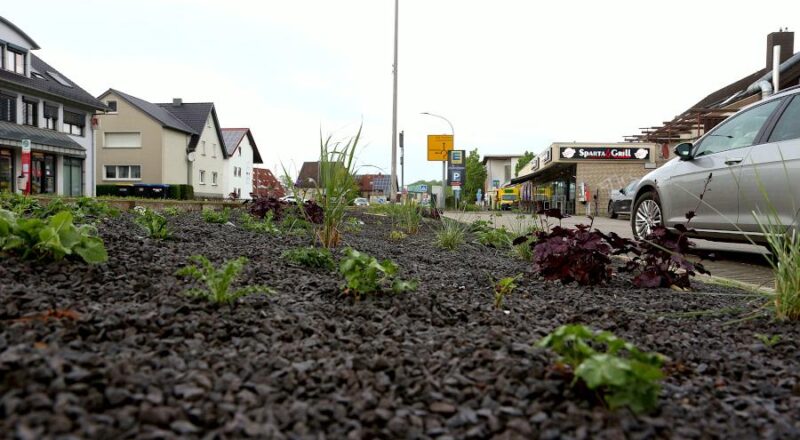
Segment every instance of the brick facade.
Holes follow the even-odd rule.
[[[584,182],[590,190],[592,198],[592,214],[606,215],[611,190],[623,188],[632,180],[640,178],[653,169],[645,169],[645,163],[641,162],[630,163],[622,162],[603,162],[578,163],[576,169],[576,183]],[[576,201],[576,215],[586,215],[586,204]],[[597,210],[595,211],[594,203],[597,203]],[[597,195],[596,202],[593,196]]]

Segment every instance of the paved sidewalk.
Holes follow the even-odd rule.
[[[748,244],[715,242],[698,239],[694,241],[698,249],[707,250],[713,250],[717,255],[717,261],[703,262],[707,269],[716,277],[726,278],[758,287],[772,288],[774,284],[774,277],[770,267],[765,263],[764,256],[768,253],[765,247]],[[488,220],[496,227],[503,226],[512,231],[519,231],[532,225],[539,225],[540,221],[529,214],[521,214],[510,212],[495,213],[487,212],[450,212],[443,214],[447,217],[469,223],[478,220]],[[622,237],[633,238],[629,220],[626,216],[620,219],[612,219],[605,217],[596,217],[592,226],[606,233],[614,232]],[[572,227],[578,224],[589,224],[590,220],[584,216],[574,216],[562,220],[561,225]],[[551,226],[559,224],[558,219],[548,219]]]

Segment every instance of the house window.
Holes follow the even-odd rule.
[[[216,172],[212,172],[212,185],[216,186],[217,184],[218,177],[218,173]]]
[[[68,111],[64,111],[63,132],[74,135],[79,136],[84,136],[85,119],[85,115],[80,113],[76,113]]]
[[[16,98],[8,95],[4,95],[0,94],[0,120],[10,122],[16,122]]]
[[[105,165],[105,180],[141,180],[141,165]]]
[[[58,107],[45,104],[44,109],[44,120],[45,128],[53,130],[57,130],[58,112]]]
[[[199,183],[202,185],[206,184],[205,183],[205,172],[204,170],[200,170],[199,173]]]
[[[6,47],[5,69],[12,72],[23,75],[25,74],[25,55],[8,47]]]
[[[141,148],[141,134],[137,132],[119,132],[115,133],[111,132],[106,132],[105,136],[104,148]]]
[[[38,118],[38,103],[24,99],[23,100],[23,117],[22,124],[32,126],[37,126]]]
[[[216,150],[217,146],[214,142],[212,145],[212,157],[216,158]]]
[[[205,156],[206,154],[206,141],[201,141],[201,155]]]
[[[118,112],[117,111],[117,101],[111,100],[106,103],[109,108],[109,112],[114,113]]]
[[[238,150],[238,155],[240,158],[242,154],[242,150],[240,147]]]

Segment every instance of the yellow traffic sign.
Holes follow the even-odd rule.
[[[448,154],[447,152],[453,150],[454,146],[453,141],[453,135],[428,135],[427,140],[427,161],[446,161]]]

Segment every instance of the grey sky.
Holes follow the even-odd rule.
[[[446,116],[456,128],[456,148],[478,148],[481,154],[539,151],[554,141],[619,141],[625,135],[672,118],[709,93],[764,66],[766,34],[782,27],[800,31],[800,1],[764,1],[754,5],[725,1],[604,1],[541,2],[526,0],[400,0],[399,129],[406,132],[406,182],[441,177],[441,164],[425,161],[425,135],[449,132],[446,122],[418,113],[426,111]],[[353,134],[363,118],[365,139],[359,161],[390,170],[393,0],[296,0],[292,1],[192,0],[45,0],[36,2],[6,2],[0,14],[19,26],[44,48],[37,53],[96,96],[111,86],[150,101],[163,102],[179,96],[186,101],[215,101],[223,127],[251,127],[269,169],[282,162],[298,168],[304,160],[316,160],[320,130],[343,138]]]

